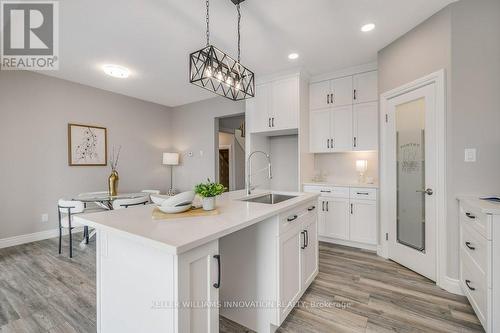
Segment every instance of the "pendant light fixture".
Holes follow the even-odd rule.
[[[240,23],[241,19],[240,4],[243,0],[230,0],[236,5],[238,22],[237,28],[238,36],[238,55],[236,60],[221,50],[210,44],[209,15],[209,0],[206,0],[206,38],[207,42],[205,47],[197,51],[190,54],[190,83],[194,84],[222,96],[235,101],[247,99],[255,96],[255,82],[254,73],[240,63],[241,56],[240,39]]]

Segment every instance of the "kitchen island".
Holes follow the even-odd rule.
[[[120,332],[166,332],[219,332],[219,314],[258,332],[274,332],[281,324],[318,273],[317,208],[317,194],[307,193],[282,193],[293,198],[273,204],[245,201],[271,192],[257,191],[248,198],[243,190],[223,194],[216,200],[220,215],[166,220],[152,220],[153,205],[75,216],[76,221],[97,229],[96,277],[97,281],[97,327],[99,333]]]

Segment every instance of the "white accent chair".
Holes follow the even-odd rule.
[[[59,254],[63,253],[62,252],[62,232],[63,228],[67,228],[69,235],[69,242],[70,258],[72,258],[73,253],[72,244],[73,246],[72,237],[72,230],[77,227],[84,227],[84,235],[87,245],[88,243],[89,234],[88,230],[88,226],[83,225],[73,220],[73,216],[79,214],[83,213],[85,209],[85,204],[80,201],[59,199],[58,203],[59,230]]]
[[[114,201],[113,202],[113,210],[128,208],[133,206],[144,205],[148,204],[150,199],[148,198],[150,197],[145,195],[144,197],[140,197],[131,199],[118,199]]]

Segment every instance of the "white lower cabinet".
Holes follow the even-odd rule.
[[[302,290],[305,290],[315,278],[318,271],[318,262],[319,258],[318,245],[318,229],[317,218],[313,218],[304,222],[304,229],[301,234],[302,234],[302,243],[301,247],[302,263]]]
[[[377,218],[378,214],[377,205],[377,190],[373,188],[355,188],[308,185],[303,187],[305,192],[320,193],[318,204],[319,209],[318,216],[318,235],[324,240],[351,246],[373,249],[378,242],[377,231]]]
[[[280,301],[282,306],[280,312],[280,318],[286,317],[300,297],[302,289],[301,273],[301,231],[299,228],[295,228],[279,236],[280,258],[280,277],[282,277],[280,287]]]

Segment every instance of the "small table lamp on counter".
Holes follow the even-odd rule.
[[[356,169],[359,174],[358,178],[358,182],[361,184],[365,183],[365,174],[367,170],[367,166],[368,162],[367,160],[357,160],[356,163]]]
[[[170,187],[168,191],[168,195],[175,195],[175,191],[173,189],[173,166],[179,165],[179,154],[177,153],[163,153],[163,165],[171,166],[170,167]]]

